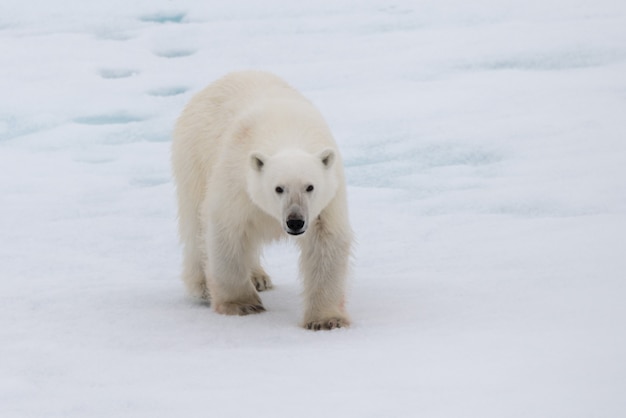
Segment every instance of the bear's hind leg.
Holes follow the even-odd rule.
[[[265,310],[260,298],[254,288],[251,281],[246,280],[246,284],[250,287],[251,291],[241,291],[244,289],[239,289],[235,292],[232,288],[227,291],[223,286],[219,286],[213,289],[213,299],[212,304],[216,312],[227,315],[238,315],[240,316],[264,312]]]
[[[213,308],[219,313],[229,315],[247,315],[265,311],[255,286],[251,280],[254,262],[250,252],[250,244],[242,237],[234,237],[227,234],[214,234],[207,227],[207,248],[209,260],[206,276],[211,278],[209,282]]]
[[[206,302],[210,301],[210,295],[206,281],[200,254],[191,254],[189,253],[196,252],[195,249],[191,251],[185,251],[183,265],[182,279],[190,295],[195,298]]]

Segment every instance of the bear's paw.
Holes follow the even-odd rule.
[[[253,271],[251,276],[251,280],[257,291],[261,292],[266,290],[273,289],[273,284],[269,276],[262,269],[257,271]]]
[[[215,309],[218,313],[227,315],[242,316],[252,314],[257,314],[265,311],[265,309],[261,303],[233,302],[224,302],[217,305]]]

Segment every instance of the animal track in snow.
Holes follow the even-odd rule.
[[[171,180],[167,177],[163,176],[162,177],[156,176],[149,176],[151,177],[145,176],[147,177],[137,177],[129,181],[132,186],[144,188],[149,187],[153,187],[168,183]]]
[[[101,164],[106,164],[114,162],[117,160],[116,158],[111,156],[91,155],[82,155],[74,158],[73,159],[75,162],[98,165]]]
[[[171,49],[166,49],[154,51],[154,55],[164,58],[180,58],[190,56],[198,52],[194,49],[186,49],[175,48]]]
[[[147,94],[158,97],[166,97],[179,95],[184,93],[188,91],[188,87],[178,86],[168,87],[158,88],[150,90]]]
[[[105,79],[114,79],[127,78],[139,74],[139,72],[135,70],[129,69],[101,69],[99,72],[100,76]]]
[[[186,17],[186,13],[182,12],[160,12],[152,14],[144,15],[139,18],[140,21],[146,22],[163,24],[168,23],[183,23],[184,18]]]
[[[76,123],[86,125],[102,125],[125,124],[135,122],[139,122],[145,120],[145,118],[134,115],[124,112],[115,112],[106,114],[94,115],[78,117],[73,120]]]

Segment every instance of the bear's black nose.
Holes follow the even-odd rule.
[[[291,219],[286,222],[289,229],[291,231],[294,233],[297,233],[301,231],[304,226],[305,222],[303,220],[297,219]]]

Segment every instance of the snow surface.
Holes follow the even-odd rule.
[[[1,417],[246,417],[626,417],[626,2],[616,0],[442,1],[384,0],[293,2],[287,0],[218,2],[33,0],[0,4],[0,404]],[[248,67],[278,73],[314,101],[332,125],[346,162],[353,226],[358,238],[349,302],[353,328],[315,333],[298,328],[301,310],[295,248],[285,243],[267,249],[264,263],[278,286],[262,296],[269,312],[251,317],[223,317],[189,300],[178,277],[181,257],[176,235],[174,196],[169,164],[170,133],[175,119],[195,91],[227,72]]]

